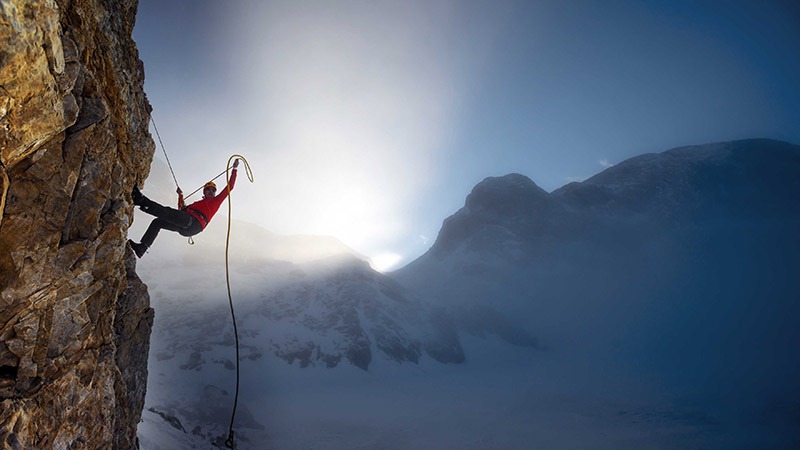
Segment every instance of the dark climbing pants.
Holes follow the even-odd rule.
[[[163,206],[149,199],[145,198],[140,206],[141,210],[156,217],[151,223],[140,242],[149,248],[155,240],[161,229],[177,232],[183,236],[189,237],[200,233],[203,229],[201,223],[196,218],[185,211],[175,209]]]

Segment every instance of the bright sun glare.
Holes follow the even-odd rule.
[[[386,252],[371,258],[370,263],[373,268],[374,269],[380,272],[385,272],[390,270],[396,267],[398,263],[402,260],[402,256],[396,253],[390,252]]]
[[[319,234],[335,236],[348,246],[370,258],[374,268],[387,271],[403,259],[404,249],[390,249],[409,232],[409,205],[439,171],[437,156],[450,123],[458,86],[453,77],[451,64],[437,57],[449,44],[448,8],[422,8],[394,4],[389,15],[380,8],[336,7],[333,15],[324,7],[314,11],[289,3],[280,23],[271,26],[253,18],[274,17],[274,14],[248,14],[242,38],[250,58],[262,62],[261,70],[243,72],[236,85],[247,88],[240,108],[249,111],[244,115],[267,128],[256,127],[258,134],[248,146],[263,152],[261,162],[264,167],[278,168],[259,184],[258,207],[253,207],[268,228],[282,234]],[[263,39],[252,39],[253,32],[269,34]]]

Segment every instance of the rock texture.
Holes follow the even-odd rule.
[[[131,36],[137,4],[135,0],[100,1],[84,0],[1,0],[0,9],[0,203],[0,448],[136,448],[136,429],[143,406],[149,338],[152,316],[147,289],[134,273],[134,258],[126,246],[126,233],[133,217],[129,193],[135,181],[145,179],[155,146],[148,132],[149,108],[143,89],[143,67]]]

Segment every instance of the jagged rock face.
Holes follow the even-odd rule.
[[[144,399],[147,353],[152,316],[147,290],[135,274],[132,254],[126,250],[126,233],[133,216],[129,193],[135,181],[145,179],[155,146],[147,130],[149,107],[143,91],[143,68],[131,36],[137,1],[35,1],[13,0],[0,2],[0,162],[2,203],[0,212],[0,439],[6,448],[136,448],[135,434]]]

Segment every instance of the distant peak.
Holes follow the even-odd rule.
[[[535,188],[539,189],[537,185],[528,177],[519,173],[510,173],[506,175],[494,177],[488,177],[481,181],[475,188],[479,188],[483,186],[503,186],[525,188]]]
[[[547,197],[548,193],[538,186],[527,176],[517,173],[512,173],[498,177],[488,177],[476,185],[466,199],[466,207],[472,210],[491,210],[502,209],[503,205],[511,207],[518,207],[528,203],[532,200],[537,202]]]

